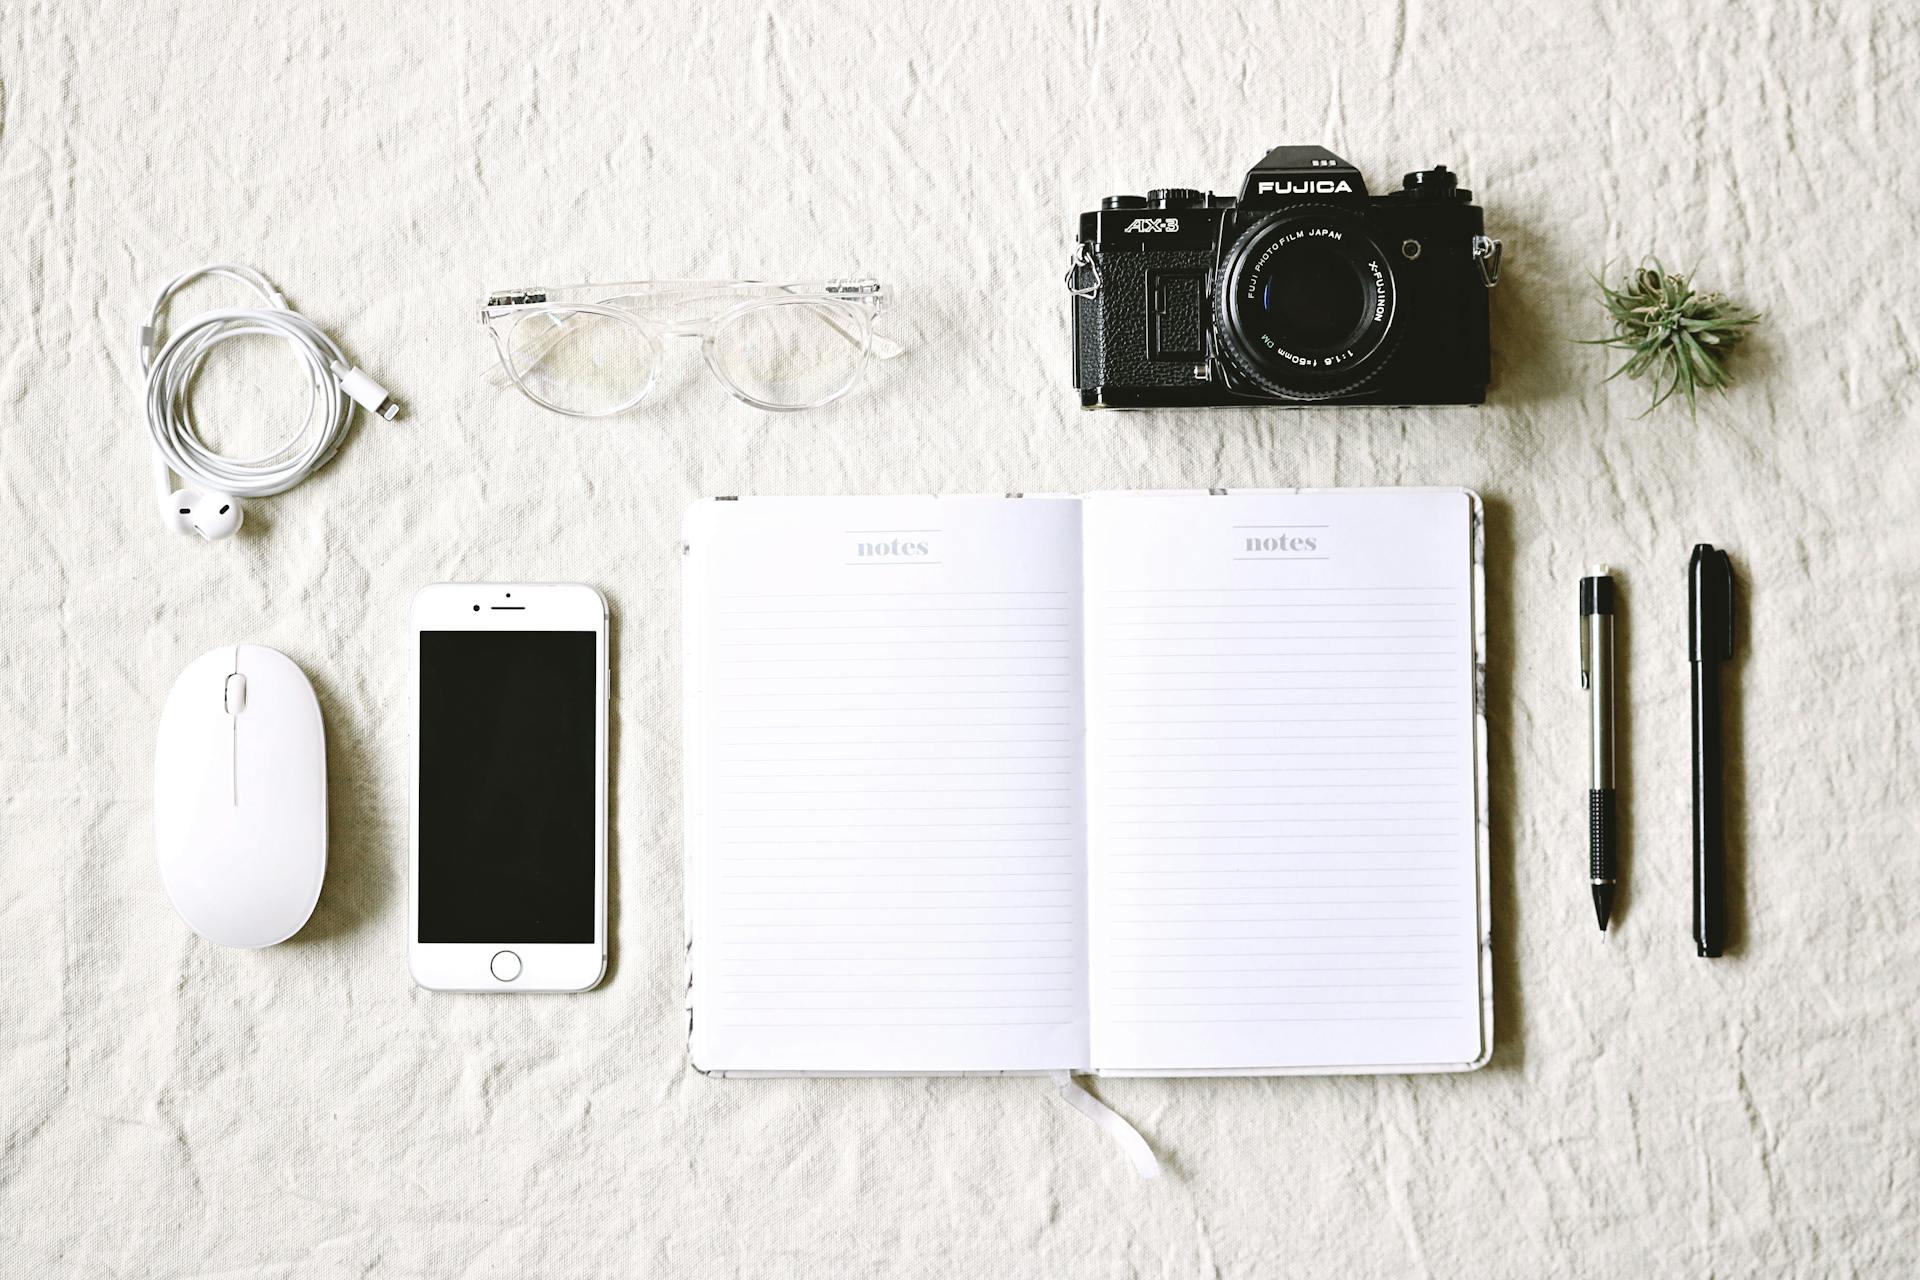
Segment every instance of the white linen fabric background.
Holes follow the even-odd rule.
[[[1920,1266],[1919,931],[1915,396],[1920,27],[1913,8],[1862,3],[1245,5],[1010,4],[292,5],[196,0],[163,9],[23,0],[0,15],[0,522],[0,1271],[24,1275],[905,1275],[1912,1274]],[[1492,1066],[1462,1077],[1102,1081],[1097,1090],[1152,1138],[1171,1174],[1142,1184],[1098,1130],[1025,1078],[709,1081],[686,1064],[679,834],[678,525],[687,502],[714,493],[982,492],[1293,485],[1468,484],[1488,500],[1497,1042]],[[1083,414],[1071,389],[1064,271],[1077,213],[1108,193],[1184,184],[1226,191],[1276,142],[1329,144],[1387,190],[1405,169],[1451,164],[1508,247],[1494,309],[1497,386],[1483,409]],[[585,996],[476,998],[417,991],[406,975],[407,600],[442,579],[587,580],[615,613],[613,966]],[[593,279],[860,273],[898,287],[890,331],[913,347],[841,406],[776,418],[734,403],[681,351],[649,408],[612,422],[564,420],[482,380],[493,354],[475,314],[488,289]],[[393,425],[362,418],[334,463],[212,547],[162,532],[153,510],[134,335],[155,290],[180,269],[222,259],[256,264],[407,406]],[[280,647],[310,672],[328,721],[332,860],[316,918],[293,942],[257,953],[194,939],[161,894],[150,837],[153,734],[164,693],[194,655],[242,639]],[[1731,548],[1743,579],[1732,743],[1737,946],[1725,960],[1697,960],[1689,936],[1686,555],[1703,539]],[[1642,388],[1602,379],[1591,271],[1654,250],[1767,312],[1731,396],[1641,418]],[[1585,716],[1576,678],[1575,579],[1599,557],[1620,570],[1627,883],[1611,937],[1595,933],[1584,875]],[[210,365],[202,405],[227,449],[274,438],[304,403],[293,362],[265,341]],[[198,285],[175,316],[234,296]]]

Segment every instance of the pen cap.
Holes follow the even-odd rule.
[[[1693,549],[1689,571],[1689,657],[1692,662],[1730,660],[1733,655],[1734,578],[1728,554],[1708,544],[1698,544]]]
[[[1615,612],[1615,585],[1612,576],[1602,575],[1583,577],[1580,581],[1579,595],[1580,603],[1580,613],[1582,617],[1596,614],[1611,615]]]

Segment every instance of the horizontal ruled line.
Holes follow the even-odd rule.
[[[1221,915],[1210,913],[1203,916],[1178,917],[1159,914],[1148,916],[1116,916],[1110,922],[1116,925],[1148,924],[1157,925],[1205,925],[1218,922],[1235,923],[1273,923],[1278,924],[1327,922],[1341,924],[1441,920],[1453,918],[1451,912],[1404,914],[1347,914],[1331,917],[1280,915]],[[1363,897],[1322,903],[1302,903],[1298,905],[1344,905],[1369,903],[1375,899]],[[1200,907],[1208,904],[1183,904],[1192,907]]]
[[[1230,683],[1203,685],[1180,685],[1156,684],[1133,687],[1108,687],[1103,691],[1107,697],[1134,694],[1155,694],[1228,692],[1253,693],[1325,692],[1424,691],[1463,689],[1457,681],[1430,683],[1387,683],[1370,681],[1362,683],[1335,685],[1324,682],[1303,683],[1290,685]],[[1228,701],[1205,701],[1183,698],[1167,705],[1196,706],[1242,705],[1293,705],[1295,700],[1283,699],[1250,702],[1243,699]],[[1454,699],[1411,700],[1394,698],[1355,703],[1351,705],[1392,705],[1400,701],[1444,704]],[[1319,702],[1308,705],[1348,705],[1343,703]],[[796,679],[789,676],[767,678]]]
[[[1357,668],[1353,666],[1273,666],[1252,672],[1188,672],[1184,670],[1155,670],[1144,672],[1093,672],[1106,680],[1124,676],[1376,676],[1411,676],[1425,672],[1451,672],[1456,669],[1451,666],[1391,666],[1387,668]],[[1214,685],[1159,685],[1164,689],[1213,689]],[[1353,654],[1359,658],[1391,658],[1399,654],[1374,654]],[[1222,652],[1214,658],[1236,658],[1255,655]],[[1261,689],[1291,689],[1297,685],[1255,685]],[[1303,689],[1331,689],[1334,685],[1313,684],[1297,686]],[[1399,685],[1374,685],[1368,684],[1366,689],[1398,689]],[[1140,689],[1114,689],[1114,693],[1145,693]],[[1128,654],[1135,659],[1153,654]],[[1407,689],[1418,689],[1426,685],[1407,685]],[[1238,689],[1239,685],[1220,685],[1229,689]],[[1446,689],[1447,685],[1431,685],[1437,689]]]
[[[1002,829],[1069,826],[1074,824],[1070,819],[1038,821],[947,821],[925,822],[909,818],[902,822],[825,822],[817,824],[817,828],[854,830],[865,829],[884,829],[900,827],[953,829],[982,828]],[[719,830],[763,830],[792,829],[797,825],[789,819],[777,822],[721,823]],[[972,812],[977,811],[964,806],[937,808],[902,807],[890,810],[861,810],[865,813],[897,812],[910,815],[919,812],[950,811]],[[803,811],[773,807],[760,812],[801,812]],[[821,810],[825,816],[834,816],[835,811]]]
[[[734,990],[778,991],[808,988],[784,988],[748,987],[733,981],[772,978],[812,979],[863,978],[999,978],[1013,980],[1002,984],[955,986],[936,986],[822,987],[832,994],[852,994],[899,993],[903,991],[970,992],[1012,991],[1065,992],[1079,990],[1077,985],[1022,986],[1022,980],[1073,976],[1077,971],[1071,966],[1009,970],[955,970],[946,967],[914,968],[888,967],[878,974],[870,966],[829,969],[814,967],[789,969],[784,967],[746,969],[728,968],[719,973],[719,984]]]
[[[1138,968],[1106,968],[1104,972],[1112,974],[1149,975],[1192,973],[1206,975],[1238,973],[1253,974],[1277,972],[1329,973],[1413,972],[1428,973],[1433,971],[1431,965],[1381,966],[1330,966],[1284,965],[1280,966],[1238,966],[1230,968],[1157,966]],[[1451,952],[1436,951],[1421,954],[1440,956],[1454,954]]]
[[[1376,617],[1356,616],[1355,617],[1274,619],[1174,619],[1109,620],[1108,626],[1152,628],[1180,627],[1214,629],[1223,627],[1280,625],[1301,626],[1361,624],[1367,625],[1412,623],[1433,624],[1452,623],[1457,620],[1450,616]],[[1291,607],[1303,608],[1332,606],[1275,606],[1270,608]],[[1115,639],[1138,639],[1146,637],[1132,636]],[[1380,605],[1372,607],[1398,607]],[[1221,636],[1227,640],[1235,637]]]
[[[1273,941],[1285,938],[1302,939],[1330,938],[1364,940],[1363,935],[1346,932],[1332,932],[1321,934],[1277,934],[1271,931],[1256,933],[1229,934],[1211,933],[1200,939],[1168,935],[1131,935],[1115,941],[1133,942],[1250,941]],[[1386,934],[1376,931],[1369,935],[1384,940],[1421,938],[1442,938],[1456,936],[1449,931],[1409,932],[1395,931]],[[1315,948],[1298,954],[1328,954]],[[1323,921],[1278,922],[1281,923],[1322,923]],[[1346,923],[1343,919],[1324,923]],[[1358,952],[1357,954],[1374,954],[1371,952]]]
[[[722,722],[715,727],[724,731],[792,729],[796,730],[829,731],[841,729],[910,729],[963,727],[970,728],[1024,727],[1041,728],[1068,727],[1071,722],[1066,720],[1030,721],[1011,719],[984,721],[941,721],[913,719],[899,722],[883,720],[868,723],[830,724],[809,720],[792,723],[758,722]],[[891,708],[869,707],[820,710],[800,708],[791,710],[792,714],[806,716],[850,714],[856,712],[883,713]],[[722,714],[745,714],[776,712],[789,709],[771,708],[751,708]],[[920,710],[964,712],[972,709],[962,707],[921,708]],[[1064,706],[1024,708],[1034,711],[1068,709]],[[981,710],[1016,709],[1022,708],[982,708]]]
[[[1446,600],[1429,602],[1394,599],[1375,602],[1344,600],[1337,602],[1297,602],[1250,603],[1238,600],[1227,603],[1173,602],[1163,604],[1096,601],[1092,607],[1102,610],[1130,609],[1135,610],[1150,609],[1184,613],[1202,610],[1241,612],[1256,610],[1344,608],[1451,608],[1455,602]]]
[[[929,624],[911,623],[789,624],[726,625],[721,630],[721,634],[728,635],[772,631],[856,630],[861,631],[926,630],[948,631],[982,629],[1029,629],[1040,628],[1064,631],[1069,629],[1064,622],[1030,622],[956,623]]]
[[[808,854],[810,863],[829,862],[861,862],[880,861],[898,864],[903,861],[935,862],[980,861],[1035,862],[1075,860],[1071,854],[1046,854],[999,853],[995,854],[947,854],[897,855]],[[727,862],[786,863],[794,859],[781,857],[758,857],[747,855],[722,855],[721,860]],[[735,841],[726,843],[751,845],[784,844],[780,841]],[[904,842],[889,841],[849,842],[841,841],[835,844],[860,843],[900,844]],[[995,843],[991,841],[936,842],[921,842],[916,843]]]
[[[772,879],[856,879],[863,883],[874,880],[891,879],[918,881],[931,879],[1069,878],[1075,873],[1067,871],[1036,872],[1028,871],[959,872],[905,872],[883,873],[826,871],[796,871],[792,872],[758,872],[750,874],[722,874],[719,880],[759,883]],[[926,892],[935,890],[902,890],[909,892]],[[877,890],[874,892],[895,892],[891,890]],[[782,892],[777,889],[764,892]]]
[[[797,837],[784,840],[751,840],[723,839],[718,843],[730,846],[774,845],[825,845],[842,846],[882,844],[907,847],[934,844],[988,844],[1068,842],[1073,837],[1025,836],[1018,837],[935,838],[931,839],[918,837],[878,839],[804,838]],[[820,859],[829,859],[834,855],[816,854],[808,856]],[[1016,858],[1019,854],[1002,854],[993,856]],[[947,855],[929,855],[942,858]]]
[[[1261,1023],[1284,1022],[1357,1022],[1454,1021],[1454,1017],[1447,1015],[1410,1015],[1387,1017],[1342,1016],[1292,1016],[1254,1017],[1113,1018],[1109,1021],[1133,1025],[1177,1023]]]
[[[755,798],[786,795],[859,794],[879,793],[891,796],[919,794],[936,795],[969,794],[1048,793],[1064,793],[1074,789],[1066,786],[1052,787],[976,787],[878,788],[869,786],[854,788],[796,788],[788,790],[744,790],[740,792],[743,798]],[[1438,784],[1415,784],[1420,785],[1442,785]],[[954,809],[961,806],[947,806]]]
[[[1361,757],[1454,755],[1455,751],[1423,749],[1399,751],[1280,752],[1189,752],[1179,754],[1178,759],[1227,758],[1231,759],[1264,758],[1284,759],[1333,757],[1348,758]],[[1457,771],[1462,765],[1405,765],[1385,766],[1370,765],[1366,766],[1284,766],[1304,772],[1379,772],[1385,769],[1408,771]],[[1270,772],[1283,766],[1246,766],[1179,769],[1144,767],[1108,768],[1109,773],[1179,773]],[[1132,753],[1110,757],[1117,759],[1142,759],[1157,758],[1155,753]]]
[[[1406,782],[1388,783],[1383,781],[1356,783],[1292,783],[1258,782],[1223,784],[1180,783],[1159,785],[1139,784],[1123,784],[1108,789],[1124,792],[1176,790],[1181,791],[1208,790],[1300,790],[1319,791],[1331,789],[1383,789],[1407,787],[1455,787],[1451,782]],[[1373,773],[1389,773],[1399,771],[1392,767],[1382,769],[1352,770]],[[1426,801],[1405,803],[1432,803]],[[1437,769],[1445,766],[1432,766]]]
[[[806,746],[855,746],[926,745],[947,739],[904,738],[900,739],[840,739],[824,740],[776,739],[720,741],[714,745],[722,748]],[[1073,742],[1073,738],[1053,738],[1039,739],[1023,737],[1014,739],[965,738],[954,740],[963,745],[991,745],[1000,744],[1039,745]],[[851,728],[863,728],[880,726],[847,726]],[[957,727],[998,727],[966,725]],[[820,726],[798,726],[803,728]]]
[[[785,649],[795,647],[836,647],[899,645],[914,643],[906,640],[884,639],[878,640],[758,641],[719,641],[722,648],[756,647]],[[943,645],[1066,645],[1067,640],[1034,638],[1006,640],[956,638],[931,642]],[[1053,655],[1000,655],[991,660],[1012,661],[1047,658]],[[967,659],[940,655],[915,654],[913,660],[953,661]],[[884,660],[862,656],[856,660],[862,662]],[[761,661],[799,661],[803,659],[761,659]]]
[[[1219,1005],[1241,1008],[1339,1006],[1368,1006],[1409,1005],[1420,1006],[1453,1005],[1460,1003],[1459,999],[1421,997],[1408,999],[1365,998],[1359,999],[1335,997],[1321,1000],[1247,1000],[1238,998],[1218,1001],[1198,1001],[1187,999],[1162,1001],[1134,1000],[1119,1002],[1120,1007],[1135,1009],[1147,1008]]]
[[[1458,589],[1450,586],[1296,586],[1259,587],[1239,586],[1205,587],[1158,587],[1108,588],[1101,594],[1162,594],[1211,593],[1235,594],[1265,592],[1296,592],[1371,591],[1375,592],[1454,591]]]
[[[1332,716],[1284,716],[1264,715],[1243,718],[1211,717],[1175,719],[1170,718],[1108,719],[1103,723],[1114,726],[1203,725],[1226,726],[1238,723],[1259,726],[1274,724],[1341,723],[1387,723],[1402,722],[1433,723],[1457,720],[1457,715],[1449,713],[1440,715],[1422,714],[1367,716],[1348,714]],[[1174,706],[1169,709],[1184,710],[1185,706]]]
[[[1071,1009],[1077,1007],[1070,1003],[1036,1002],[1011,1002],[989,1003],[959,1002],[934,1004],[922,1003],[891,1005],[860,1004],[849,1009],[844,1006],[815,1006],[811,1009],[794,1007],[791,1003],[767,1004],[743,1004],[728,998],[724,1003],[725,1010],[740,1012],[790,1012],[798,1014],[816,1011],[835,1012],[848,1011],[871,1012],[934,1011],[960,1011],[1013,1010],[1046,1011]],[[827,995],[840,993],[808,992],[807,995]]]
[[[1032,673],[1010,672],[978,673],[908,673],[891,675],[858,672],[797,675],[786,673],[773,675],[729,676],[728,682],[754,681],[807,682],[850,680],[865,680],[876,681],[931,678],[942,680],[985,680],[1008,679],[1057,680],[1070,673]],[[962,692],[926,687],[901,690],[887,690],[885,694],[933,694]],[[1050,692],[1022,687],[1000,689],[966,690],[965,694]],[[762,695],[750,693],[721,692],[723,697],[749,697]],[[1058,692],[1068,692],[1071,686],[1061,685]]]
[[[1023,984],[975,985],[915,985],[870,987],[826,986],[772,987],[743,985],[722,980],[718,985],[723,992],[738,995],[846,996],[876,994],[959,994],[1018,993],[1048,994],[1078,991],[1078,986],[1064,985],[1035,986]],[[1060,1007],[1059,1005],[965,1005],[907,1006],[947,1008]],[[728,1001],[728,1007],[742,1010],[755,1008]],[[864,1004],[860,1008],[884,1009],[890,1007]],[[1443,984],[1392,984],[1397,986],[1438,985]],[[780,1008],[785,1006],[762,1006],[766,1008]],[[832,976],[828,975],[796,975],[801,976]]]
[[[1181,959],[1238,958],[1272,956],[1343,956],[1347,957],[1410,956],[1442,957],[1463,955],[1461,948],[1442,949],[1382,947],[1363,949],[1341,950],[1316,947],[1231,951],[1189,951],[1170,949],[1157,949],[1153,951],[1127,951],[1114,953],[1132,959],[1147,959],[1162,957]],[[1173,938],[1158,940],[1177,943],[1197,940]],[[1147,939],[1133,939],[1137,942],[1155,940]]]
[[[1346,699],[1256,698],[1244,696],[1239,698],[1205,700],[1188,698],[1170,699],[1164,702],[1129,702],[1118,705],[1116,709],[1134,711],[1163,709],[1177,711],[1207,707],[1290,708],[1304,709],[1341,708],[1443,707],[1457,705],[1457,697],[1429,698],[1390,697],[1370,699]],[[1110,690],[1109,693],[1223,692],[1235,690],[1167,690],[1150,688],[1135,690]],[[1303,687],[1300,692],[1331,692],[1336,690]],[[1242,689],[1241,693],[1248,695],[1276,690]],[[1221,722],[1224,717],[1212,716],[1198,722]],[[1351,691],[1376,691],[1363,685]],[[965,693],[956,693],[948,696],[965,697]],[[790,695],[795,696],[840,696],[836,695]],[[1450,686],[1430,686],[1444,689]]]
[[[1442,639],[1451,637],[1451,632],[1405,632],[1387,633],[1354,633],[1270,634],[1242,636],[1216,636],[1194,635],[1168,636],[1114,636],[1109,639],[1114,643],[1162,639],[1173,640],[1217,639],[1223,642],[1290,641],[1316,641],[1330,639],[1383,641],[1409,639]],[[1305,623],[1288,623],[1283,625],[1312,625]],[[1440,654],[1452,650],[1432,651]],[[1197,623],[1193,626],[1211,625]],[[1149,655],[1125,655],[1130,656],[1153,656]]]
[[[953,895],[1026,898],[1035,895],[1072,894],[1075,890],[1071,887],[1054,889],[1038,888],[988,888],[966,889],[942,886],[931,888],[898,887],[894,888],[794,889],[722,889],[722,897],[735,899],[754,896],[795,897],[886,896],[937,895],[944,898]],[[1053,907],[1062,904],[1050,902],[1025,904],[1030,908]],[[749,906],[748,910],[780,910],[784,907],[753,908]],[[934,910],[941,907],[912,908]]]
[[[719,714],[729,716],[757,714],[784,714],[802,716],[858,714],[917,714],[928,712],[967,712],[1008,710],[1031,711],[1071,710],[1071,705],[1063,703],[1003,703],[974,705],[914,706],[881,705],[877,706],[779,707],[760,705],[738,708],[720,708]],[[718,726],[726,729],[808,727],[833,728],[841,726],[823,725],[817,726],[729,722]],[[914,719],[910,723],[915,726],[949,727],[954,723]],[[1062,720],[1036,722],[1038,727],[1059,727],[1070,722]],[[786,695],[791,696],[849,696],[845,695]]]
[[[916,605],[910,606],[850,607],[842,606],[807,606],[773,609],[733,609],[717,611],[721,617],[786,615],[816,613],[855,613],[868,614],[933,613],[1022,612],[1043,611],[1072,614],[1071,605],[1052,606],[1020,605],[998,606],[977,605],[957,606],[936,606]],[[1317,607],[1305,605],[1297,607]]]
[[[1121,894],[1145,894],[1158,903],[1166,892],[1217,892],[1225,890],[1353,888],[1461,888],[1459,870],[1446,862],[1428,861],[1386,866],[1357,866],[1347,863],[1310,867],[1278,868],[1225,868],[1214,870],[1190,867],[1154,871],[1109,869],[1105,875],[1114,878],[1184,877],[1183,882],[1172,884],[1112,884],[1106,887],[1104,898],[1116,901]],[[1324,882],[1316,880],[1297,886],[1285,883],[1253,885],[1239,879],[1224,883],[1190,879],[1196,877],[1296,876],[1317,877],[1329,874],[1372,874],[1397,877],[1387,882]],[[1432,875],[1440,878],[1429,880],[1408,880],[1399,878],[1411,875]]]
[[[1119,820],[1136,825],[1161,822],[1178,824],[1182,826],[1207,825],[1287,824],[1292,825],[1364,825],[1382,820],[1370,817],[1329,817],[1269,818],[1259,817],[1208,819],[1184,818],[1171,818],[1163,820],[1139,818]],[[1447,836],[1457,834],[1455,830],[1403,832],[1385,832],[1380,834],[1397,835]],[[1121,837],[1126,838],[1166,838],[1162,837]],[[1408,822],[1414,819],[1399,819]]]
[[[1220,735],[1188,736],[1149,735],[1135,736],[1115,735],[1112,740],[1117,742],[1224,741],[1314,741],[1337,740],[1393,740],[1450,738],[1458,735],[1451,733],[1421,733],[1412,733],[1250,735]]]
[[[913,960],[917,962],[952,961],[963,963],[1004,960],[1073,960],[1076,956],[1070,951],[1041,953],[984,951],[978,954],[963,955],[922,956],[907,952],[897,957],[860,955],[816,955],[792,958],[786,963],[805,966],[830,963],[861,962],[858,966],[836,971],[820,970],[824,976],[849,975],[859,976],[871,972],[870,962],[887,962],[896,958]],[[764,957],[742,957],[715,961],[727,972],[737,972],[743,975],[761,973],[786,973],[792,971],[784,967],[771,970],[739,970],[731,968]],[[911,970],[893,969],[893,973],[910,974]],[[929,972],[944,973],[945,968]],[[1033,972],[1053,972],[1043,970]]]
[[[774,756],[727,761],[731,768],[715,773],[716,777],[732,779],[811,779],[827,782],[841,781],[944,780],[1012,778],[1042,783],[1073,776],[1073,755],[953,756],[934,755],[868,756]],[[799,764],[852,767],[797,770]],[[921,766],[965,765],[970,767],[929,769]],[[1010,767],[992,768],[988,764],[1004,764]]]
[[[1236,808],[1307,807],[1399,807],[1444,808],[1459,802],[1439,798],[1423,800],[1379,800],[1355,798],[1347,800],[1318,802],[1303,800],[1229,802],[1221,801],[1187,802],[1155,801],[1111,803],[1106,807],[1114,809],[1148,809],[1199,808],[1213,810]],[[1257,821],[1261,819],[1234,819],[1229,821]]]
[[[1074,758],[1070,753],[1033,755],[1001,754],[969,756],[947,755],[829,756],[810,754],[803,756],[771,756],[734,762],[739,764],[816,762],[824,764],[872,764],[925,763],[1028,760],[1042,762],[1070,760]],[[1022,770],[971,770],[979,776],[1012,776],[1026,772]],[[868,770],[857,770],[851,775],[821,775],[803,774],[790,776],[865,776]],[[920,776],[917,771],[900,771],[900,776]],[[756,774],[728,774],[723,776],[772,776]],[[882,771],[874,771],[878,777]]]
[[[971,934],[982,934],[1010,927],[1031,928],[1072,925],[1075,921],[1068,917],[1001,922],[985,921],[946,921],[900,920],[877,922],[867,920],[822,922],[753,921],[741,924],[722,924],[718,929],[724,934],[750,934],[758,940],[779,941],[768,937],[769,931],[831,929],[850,939],[851,934],[876,930],[903,930],[920,931],[935,930],[960,931]],[[1031,937],[1026,940],[1072,941],[1069,936],[1052,939]],[[732,908],[733,913],[750,909]],[[876,939],[886,942],[897,939]],[[992,940],[983,938],[966,940]]]
[[[1253,858],[1274,857],[1441,856],[1458,854],[1458,849],[1424,849],[1344,850],[1319,849],[1315,850],[1250,850],[1219,852],[1189,852],[1177,855],[1182,858],[1215,857]],[[1164,858],[1164,854],[1115,852],[1107,856],[1117,858]],[[1299,836],[1292,839],[1313,839],[1313,836]],[[1327,838],[1346,839],[1354,836],[1336,836]],[[1178,837],[1153,837],[1170,840]],[[1257,838],[1253,837],[1222,837],[1227,838]],[[1135,871],[1124,874],[1142,874]]]
[[[1455,656],[1458,651],[1452,648],[1420,649],[1358,651],[1348,650],[1239,651],[1205,651],[1175,650],[1156,652],[1132,652],[1116,653],[1111,656],[1133,659],[1178,658],[1213,659],[1310,657],[1392,658],[1418,656]],[[1298,637],[1222,637],[1224,642],[1245,642],[1270,640],[1297,641],[1344,638],[1333,636],[1302,636]],[[1381,641],[1390,637],[1346,637]],[[1120,672],[1115,674],[1158,674],[1154,672]],[[1156,638],[1152,637],[1131,637],[1136,641]],[[1234,673],[1201,672],[1196,674],[1238,674]],[[1196,637],[1170,637],[1167,639],[1191,639]],[[1168,674],[1188,674],[1184,670]],[[1429,637],[1391,637],[1421,639]],[[1449,671],[1453,667],[1435,668]]]
[[[864,665],[877,662],[913,662],[934,663],[973,662],[1038,663],[1067,662],[1071,660],[1049,656],[1018,656],[1012,657],[945,655],[916,655],[861,655],[857,657],[803,657],[733,658],[724,660],[722,666],[751,665],[756,666],[781,663],[819,663],[834,662]],[[1058,671],[1008,674],[1039,677],[1044,676],[1061,677],[1072,673],[1065,669]],[[789,678],[782,676],[741,677],[731,676],[727,679],[774,679]]]
[[[1167,844],[1257,839],[1264,837],[1260,830],[1241,834],[1188,834],[1183,831],[1143,834],[1110,833],[1106,838],[1115,840],[1152,841]],[[1392,831],[1367,831],[1343,833],[1319,832],[1299,833],[1288,838],[1297,839],[1408,838],[1426,838],[1456,836],[1457,832],[1439,831],[1397,832]],[[1326,825],[1349,820],[1319,819],[1247,819],[1230,820],[1230,824],[1251,824],[1266,826],[1284,823],[1290,825]],[[1170,819],[1165,821],[1184,827],[1195,824],[1182,820]],[[1150,820],[1129,819],[1137,825]]]
[[[1070,591],[1062,589],[1018,589],[1014,590],[959,590],[904,592],[845,592],[827,591],[784,593],[743,593],[718,595],[716,599],[731,600],[792,599],[809,599],[843,597],[860,597],[989,596],[1025,596],[1029,595],[1056,596],[1072,595]]]
[[[754,1029],[785,1029],[807,1032],[820,1028],[846,1028],[902,1025],[900,1020],[890,1020],[885,1023],[870,1021],[832,1021],[808,1017],[805,1022],[765,1022],[743,1021],[721,1018],[717,1020],[721,1026]],[[934,1021],[914,1020],[903,1024],[912,1028],[942,1028],[987,1026],[1058,1025],[1070,1020],[1063,1018],[1047,1019],[996,1019],[957,1021]]]

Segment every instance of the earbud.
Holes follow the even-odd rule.
[[[236,533],[243,523],[243,509],[239,499],[223,493],[181,489],[171,493],[168,502],[168,519],[178,532],[193,532],[209,542],[226,539]]]

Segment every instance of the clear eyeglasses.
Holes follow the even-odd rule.
[[[659,374],[666,338],[699,338],[707,367],[735,398],[768,411],[792,411],[822,406],[841,398],[857,385],[870,357],[891,358],[902,348],[873,332],[873,321],[888,302],[888,289],[874,280],[859,279],[812,283],[670,281],[523,289],[490,294],[480,314],[497,347],[501,366],[489,378],[499,384],[512,383],[537,404],[566,415],[599,418],[632,409],[648,396]]]

